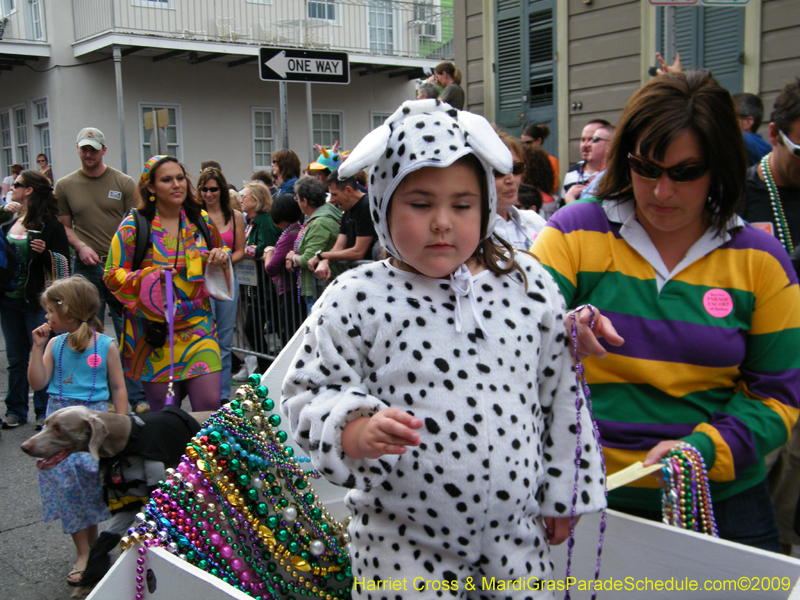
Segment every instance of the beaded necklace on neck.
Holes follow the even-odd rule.
[[[59,378],[59,401],[63,400],[63,357],[64,347],[67,346],[69,334],[68,333],[63,342],[59,352],[58,370]],[[97,361],[93,361],[93,382],[89,397],[86,402],[91,402],[96,385],[97,373],[97,369],[98,365]],[[94,346],[94,355],[98,354],[97,334],[94,327],[92,327]],[[79,354],[77,361],[81,359]]]
[[[770,201],[776,226],[776,233],[778,238],[791,255],[794,249],[788,225],[780,198],[777,186],[771,173],[770,160],[773,153],[769,153],[762,158],[761,165],[765,182],[769,191]]]

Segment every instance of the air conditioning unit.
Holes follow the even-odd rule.
[[[420,39],[435,39],[437,35],[437,27],[436,23],[423,22],[419,22],[415,24],[415,32]]]

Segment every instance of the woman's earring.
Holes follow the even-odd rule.
[[[155,198],[156,199],[154,195],[152,193],[149,198],[150,202],[155,202]]]

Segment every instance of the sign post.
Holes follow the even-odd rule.
[[[260,78],[264,80],[283,81],[292,81],[312,83],[325,83],[348,84],[350,80],[349,60],[347,52],[340,52],[309,50],[293,48],[260,47],[259,64]]]

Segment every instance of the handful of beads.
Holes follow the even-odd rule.
[[[144,512],[137,515],[137,523],[120,542],[124,550],[140,542],[136,582],[136,600],[144,598],[144,570],[147,547],[159,546],[253,597],[274,600],[298,595],[329,600],[348,597],[352,584],[346,525],[333,519],[308,483],[319,474],[301,467],[309,458],[294,456],[293,448],[286,445],[287,433],[277,428],[282,423],[265,386],[260,385],[260,375],[254,374],[236,393],[236,398],[211,416],[188,446],[177,469],[167,471],[167,478],[153,494]]]
[[[662,506],[663,522],[681,528],[701,532],[714,537],[718,537],[709,487],[707,472],[703,458],[694,447],[681,441],[667,455],[662,461],[664,465],[663,474],[667,486],[667,490],[662,490]]]

